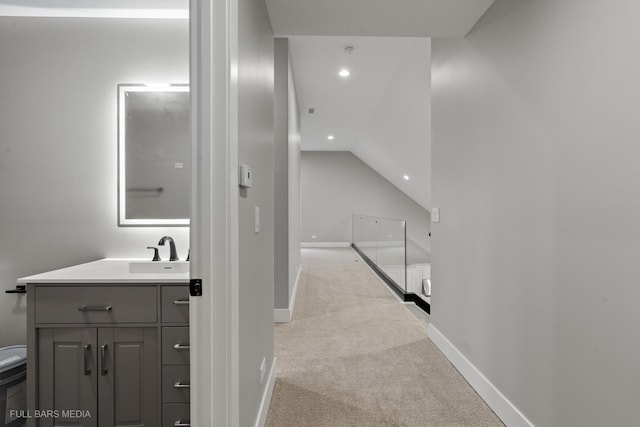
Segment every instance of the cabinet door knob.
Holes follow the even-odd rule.
[[[103,311],[107,312],[112,310],[112,306],[82,306],[77,309],[82,312],[99,311]]]
[[[188,299],[186,300],[173,300],[173,304],[176,305],[189,305],[189,301]]]
[[[176,343],[178,344],[174,344],[173,348],[177,350],[188,350],[190,349],[190,345],[188,344],[182,344]]]
[[[180,381],[179,381],[174,384],[174,388],[178,389],[185,388],[190,388],[190,384],[188,383],[183,383]]]
[[[174,423],[174,427],[190,427],[191,425],[189,421],[177,420]]]
[[[83,353],[84,371],[84,375],[90,375],[91,373],[91,368],[88,367],[87,358],[89,354],[91,348],[91,344],[85,344],[83,347],[84,351]]]
[[[101,346],[101,374],[102,376],[107,375],[108,371],[107,367],[106,366],[106,358],[107,344],[105,344]]]

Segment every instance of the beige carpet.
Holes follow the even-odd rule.
[[[267,421],[267,427],[292,427],[351,426],[375,427],[404,426],[504,426],[442,354],[427,338],[427,322],[419,319],[389,293],[351,249],[303,249],[302,270],[292,322],[275,326],[275,350],[278,361],[276,382]]]

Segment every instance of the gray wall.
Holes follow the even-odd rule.
[[[432,96],[433,150],[433,206],[441,208],[441,223],[433,225],[433,290],[432,323],[509,399],[537,426],[634,426],[640,418],[638,368],[640,311],[639,226],[640,143],[639,97],[640,58],[638,54],[640,3],[569,0],[498,1],[465,40],[433,40]]]
[[[5,289],[13,288],[18,277],[106,257],[147,257],[151,253],[144,247],[156,243],[162,235],[169,234],[175,238],[181,259],[185,257],[189,246],[188,228],[117,228],[117,97],[116,84],[121,83],[162,82],[188,82],[188,25],[187,21],[159,20],[0,18],[0,132],[0,326],[0,346],[26,343],[25,298],[3,293]],[[168,249],[163,249],[162,256],[168,258]]]
[[[430,250],[429,234],[430,228],[430,213],[385,179],[350,152],[340,151],[303,151],[301,159],[302,223],[301,238],[302,242],[352,242],[351,222],[353,213],[399,219],[405,219],[407,223],[408,256]]]
[[[289,40],[284,38],[276,38],[275,43],[275,102],[274,106],[275,130],[275,148],[274,157],[275,179],[275,281],[274,286],[275,308],[289,308],[300,261],[300,117],[289,51]]]
[[[260,384],[259,367],[265,357],[267,376],[273,363],[274,253],[274,45],[272,31],[264,0],[240,0],[238,14],[238,57],[238,163],[251,165],[253,173],[253,188],[240,190],[239,209],[239,352],[240,426],[255,426],[259,405],[267,382]],[[259,234],[254,233],[254,207],[260,207],[261,229]]]

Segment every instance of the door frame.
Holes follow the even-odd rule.
[[[202,426],[239,427],[239,301],[238,285],[239,267],[237,143],[238,139],[237,91],[238,35],[238,0],[190,0],[190,67],[192,172],[190,237],[191,247],[191,279],[202,279],[202,296],[190,298],[191,425]]]

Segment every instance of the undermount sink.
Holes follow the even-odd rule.
[[[129,272],[133,274],[137,273],[156,274],[168,273],[172,274],[187,273],[189,272],[189,261],[131,261],[129,264]]]

